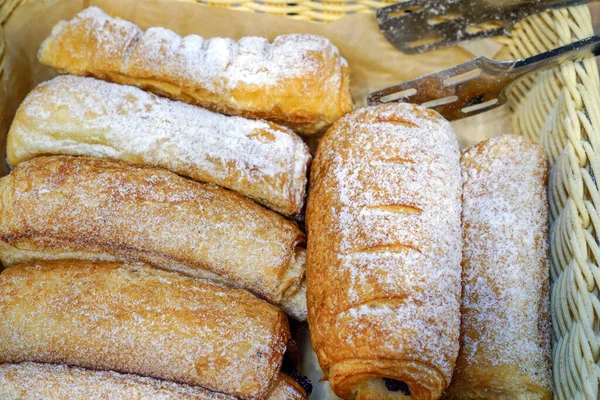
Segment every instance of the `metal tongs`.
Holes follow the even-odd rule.
[[[598,0],[400,0],[399,3],[379,9],[376,18],[381,30],[386,38],[399,50],[408,54],[419,53],[451,46],[461,42],[495,36],[508,35],[511,31],[515,23],[530,15],[549,10],[588,3]]]
[[[600,55],[600,35],[596,35],[529,58],[513,61],[497,61],[482,57],[449,69],[373,92],[367,98],[368,105],[373,105],[399,101],[419,104],[434,109],[450,121],[468,117],[497,107],[507,102],[507,95],[512,85],[526,74],[555,67],[565,62],[571,61],[575,62]]]

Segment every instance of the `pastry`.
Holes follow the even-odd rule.
[[[76,259],[138,261],[195,276],[208,278],[246,289],[280,306],[300,321],[306,318],[304,274],[305,266],[304,236],[296,224],[271,211],[265,209],[240,195],[213,185],[191,181],[161,169],[137,166],[117,161],[85,157],[53,156],[35,158],[18,166],[11,174],[0,179],[0,259],[5,266],[41,259]]]
[[[288,129],[263,121],[248,120],[240,117],[227,117],[186,104],[158,97],[133,87],[103,82],[89,77],[61,76],[40,85],[29,94],[18,110],[9,131],[7,150],[8,161],[13,166],[40,155],[61,154],[107,157],[139,164],[161,167],[199,181],[214,183],[241,193],[274,210],[286,215],[299,214],[302,210],[305,194],[307,165],[310,159],[308,148],[297,135]]]
[[[77,14],[72,20],[59,22],[41,46],[38,56],[41,63],[71,74],[84,75],[140,87],[170,98],[180,100],[226,114],[271,120],[288,126],[303,134],[313,134],[324,130],[337,119],[352,109],[349,87],[349,71],[347,63],[340,55],[338,49],[327,39],[319,36],[303,34],[289,34],[276,37],[271,44],[266,38],[244,37],[237,42],[226,38],[205,39],[194,34],[183,38],[172,31],[155,27],[144,31],[133,23],[109,16],[97,7],[90,7]]]
[[[307,396],[303,388],[293,379],[289,376],[283,373],[279,373],[279,379],[275,383],[274,387],[271,392],[267,398],[267,400],[306,400]]]
[[[345,399],[438,399],[449,383],[458,352],[460,316],[461,202],[461,176],[458,145],[450,124],[434,111],[408,104],[390,104],[360,109],[336,122],[320,143],[312,168],[307,213],[307,294],[311,339],[324,375],[337,395]]]
[[[27,264],[5,269],[0,275],[0,309],[3,317],[0,321],[0,362],[16,363],[25,361],[66,364],[86,368],[117,371],[170,380],[255,400],[266,396],[274,385],[290,333],[286,317],[280,310],[242,290],[237,290],[143,265],[73,260],[61,260]]]
[[[487,140],[464,151],[462,161],[464,181],[463,192],[463,221],[464,237],[461,347],[453,381],[446,395],[448,399],[516,399],[527,400],[552,398],[549,298],[549,270],[547,262],[547,218],[548,208],[546,195],[547,161],[543,148],[519,136],[506,135]]]
[[[40,399],[49,400],[118,400],[127,399],[150,400],[237,400],[232,396],[214,392],[197,386],[193,386],[129,374],[123,374],[111,371],[98,371],[61,365],[25,362],[18,364],[0,364],[0,398],[7,400],[36,400]],[[306,399],[305,395],[295,382],[281,373],[267,400],[299,400]]]

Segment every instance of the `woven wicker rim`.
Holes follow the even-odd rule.
[[[549,185],[550,227],[551,304],[553,320],[553,374],[557,399],[598,399],[600,344],[598,337],[600,330],[600,270],[598,266],[600,259],[599,237],[600,233],[600,195],[596,181],[600,168],[600,86],[597,60],[589,59],[584,61],[568,65],[527,78],[514,89],[511,100],[513,132],[527,136],[543,144],[549,156],[552,166]],[[580,6],[533,16],[519,24],[513,33],[511,47],[512,54],[517,58],[533,55],[592,35],[594,31],[588,6]]]

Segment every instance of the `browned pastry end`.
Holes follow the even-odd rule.
[[[117,161],[84,157],[53,156],[35,158],[16,167],[11,174],[0,179],[0,259],[5,266],[41,259],[76,259],[138,261],[195,276],[205,277],[247,289],[281,307],[297,319],[306,319],[305,286],[304,279],[305,261],[304,236],[296,224],[238,194],[212,185],[195,182],[161,169],[137,166]]]
[[[72,20],[59,22],[41,46],[38,56],[41,63],[71,74],[90,76],[139,87],[173,99],[180,100],[226,114],[271,120],[290,127],[303,134],[313,134],[324,130],[340,117],[353,109],[349,86],[349,70],[347,62],[341,57],[337,48],[326,38],[314,35],[300,34],[279,35],[271,44],[267,39],[256,37],[244,37],[238,41],[222,38],[205,39],[195,34],[182,38],[172,31],[161,28],[153,28],[143,31],[133,23],[109,16],[97,7],[90,7],[77,14]]]
[[[63,365],[25,362],[18,364],[0,364],[0,397],[4,400],[65,400],[118,400],[127,399],[150,400],[236,400],[237,398],[229,395],[213,392],[198,386],[194,386],[129,374],[124,374],[111,371],[98,371]],[[296,387],[293,381],[290,382],[284,374],[280,374],[267,400],[303,400],[307,399],[302,390]]]
[[[200,387],[129,374],[124,374],[111,371],[98,371],[63,365],[24,362],[19,364],[0,364],[0,397],[4,400],[65,400],[111,400],[124,399],[157,400],[236,400],[233,396],[216,393]]]
[[[450,124],[433,111],[414,105],[392,104],[361,109],[337,121],[320,142],[312,168],[307,213],[308,246],[307,253],[307,291],[311,337],[320,365],[334,392],[343,399],[438,399],[449,383],[458,351],[460,317],[461,181],[458,144]]]
[[[247,399],[264,399],[274,386],[289,336],[288,321],[280,310],[246,292],[138,264],[68,260],[25,264],[4,270],[0,275],[0,363],[40,362],[71,365],[99,370],[110,370],[169,380],[197,386]]]
[[[308,164],[311,158],[308,149],[301,138],[288,129],[269,122],[221,115],[187,104],[162,98],[134,87],[109,83],[96,79],[67,75],[42,83],[29,94],[20,106],[11,125],[7,141],[7,159],[13,167],[36,156],[54,154],[105,157],[143,165],[161,167],[196,180],[215,184],[238,192],[284,215],[296,215],[302,212],[306,190]]]
[[[552,398],[552,392],[549,296],[549,270],[547,262],[547,213],[546,183],[548,163],[543,148],[520,136],[506,135],[487,140],[464,151],[462,157],[464,182],[463,189],[463,225],[464,233],[461,347],[453,380],[445,399],[495,399],[536,400]]]
[[[307,396],[303,388],[293,379],[289,376],[283,373],[279,373],[279,378],[275,383],[274,387],[266,400],[306,400]]]

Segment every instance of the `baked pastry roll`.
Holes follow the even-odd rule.
[[[415,105],[392,104],[361,109],[339,120],[326,134],[320,144],[312,167],[307,214],[308,245],[307,252],[307,290],[311,339],[324,375],[337,395],[345,399],[437,399],[449,384],[458,351],[459,328],[461,235],[460,214],[461,177],[458,144],[450,124],[433,111]]]
[[[137,86],[164,96],[194,104],[226,114],[271,120],[288,126],[303,134],[314,134],[324,129],[353,108],[349,87],[349,71],[347,63],[340,55],[338,49],[327,39],[319,36],[303,34],[278,35],[271,44],[267,39],[256,37],[245,37],[237,42],[226,38],[205,39],[194,34],[183,38],[171,31],[161,28],[151,28],[144,32],[133,23],[109,16],[97,7],[90,7],[77,14],[72,20],[59,22],[41,46],[38,56],[41,63],[71,74],[93,76],[110,81]]]
[[[7,145],[7,159],[12,166],[40,155],[61,154],[107,157],[140,164],[162,167],[199,181],[214,183],[241,193],[274,210],[286,215],[300,214],[305,195],[307,166],[310,159],[308,148],[298,136],[288,129],[263,121],[248,120],[240,117],[228,117],[207,111],[200,108],[158,97],[133,87],[109,83],[90,78],[62,76],[40,85],[29,94],[19,108],[10,128]]]
[[[18,364],[0,364],[0,397],[4,400],[65,400],[119,400],[126,399],[149,400],[236,400],[237,398],[229,395],[213,392],[198,386],[193,386],[129,374],[123,374],[111,371],[98,371],[62,365],[25,362]],[[267,396],[267,400],[298,400],[307,399],[304,393],[296,383],[284,374],[280,374],[271,393]]]
[[[54,156],[36,158],[21,164],[9,175],[0,179],[0,194],[2,201],[0,212],[0,259],[5,266],[41,259],[77,259],[139,261],[194,276],[208,278],[247,289],[281,307],[300,321],[306,318],[304,274],[305,268],[305,237],[296,224],[233,192],[211,185],[190,181],[165,170],[138,166],[116,161],[84,157]]]
[[[464,236],[462,322],[461,347],[453,380],[446,397],[452,399],[552,399],[549,297],[549,270],[547,262],[547,200],[546,195],[547,161],[543,148],[519,136],[507,135],[490,139],[464,151],[462,158],[464,180],[463,191],[463,222]]]
[[[281,372],[278,379],[275,383],[274,387],[269,395],[268,394],[267,400],[306,400],[307,396],[302,386],[289,376]]]
[[[246,292],[138,264],[65,260],[27,264],[5,269],[0,275],[0,338],[0,363],[38,362],[64,364],[93,369],[118,371],[194,385],[248,399],[263,399],[271,390],[275,383],[289,336],[288,320],[280,310]]]

